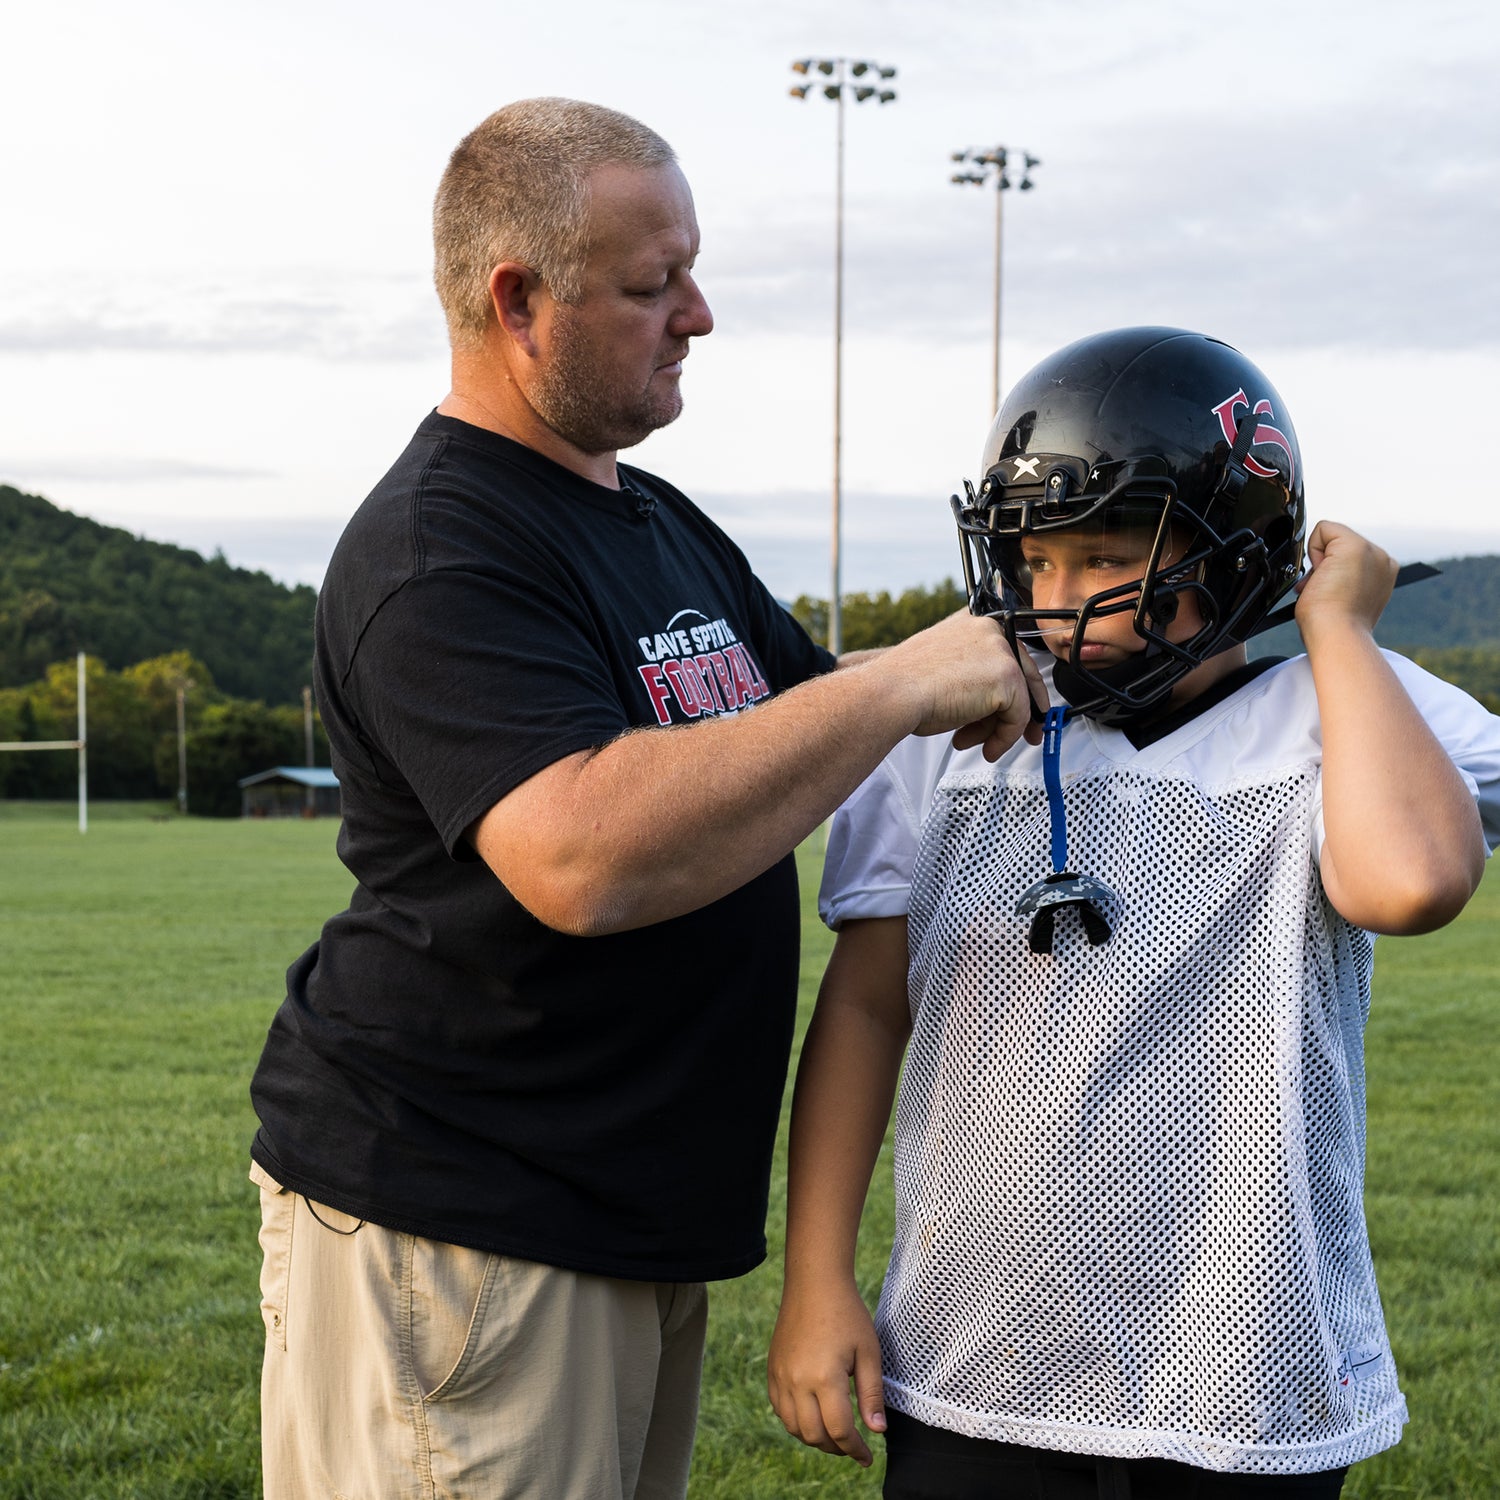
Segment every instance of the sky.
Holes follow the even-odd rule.
[[[1004,194],[1002,386],[1075,337],[1132,323],[1191,327],[1236,344],[1278,387],[1299,433],[1311,514],[1349,522],[1408,560],[1500,551],[1500,513],[1479,460],[1496,440],[1500,395],[1500,11],[1485,0],[1265,0],[1248,10],[1189,0],[770,0],[755,3],[456,0],[252,0],[234,7],[195,0],[50,0],[0,17],[0,205],[0,479],[72,511],[296,582],[318,583],[342,525],[447,387],[446,337],[430,279],[430,201],[452,146],[500,103],[543,93],[592,99],[638,116],[671,140],[694,190],[704,244],[696,273],[718,322],[686,362],[683,416],[628,455],[687,491],[733,534],[777,594],[827,594],[833,461],[835,105],[790,97],[793,59],[842,56],[896,67],[894,103],[847,106],[843,376],[843,589],[894,591],[956,575],[958,551],[946,498],[976,471],[990,417],[994,192],[951,184],[953,151],[1001,144],[1039,156],[1034,192]]]

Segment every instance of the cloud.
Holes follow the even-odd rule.
[[[0,355],[70,354],[139,352],[212,356],[254,354],[301,355],[335,361],[407,361],[427,359],[446,348],[440,312],[430,286],[417,273],[357,276],[286,268],[269,268],[237,277],[234,282],[157,274],[123,276],[107,283],[90,301],[79,302],[76,276],[15,277],[0,296]]]
[[[1255,54],[1231,55],[1245,37],[1226,35],[1221,55],[1166,23],[1137,29],[1137,56],[1122,53],[1122,26],[1079,27],[1062,84],[1032,32],[1038,13],[1022,8],[1019,35],[1008,36],[1005,69],[1009,145],[1041,155],[1034,193],[1004,194],[1004,320],[1007,333],[1044,347],[1090,329],[1151,321],[1210,328],[1265,346],[1397,350],[1500,349],[1500,300],[1493,296],[1492,248],[1500,239],[1500,99],[1492,85],[1498,29],[1438,0],[1433,26],[1446,17],[1458,37],[1445,56],[1409,56],[1390,46],[1381,27],[1346,9],[1347,30],[1300,38],[1302,50],[1254,64]],[[845,331],[976,342],[989,338],[994,246],[994,191],[949,186],[947,156],[930,140],[917,158],[892,130],[850,128],[845,216]],[[705,265],[721,327],[781,332],[831,321],[834,203],[816,174],[789,160],[795,183],[775,204],[712,202],[718,222],[705,235]],[[976,53],[950,80],[955,98],[977,97],[995,63]],[[1209,13],[1178,7],[1178,20],[1201,31]],[[1321,61],[1304,50],[1319,43],[1340,51]],[[1262,36],[1286,28],[1262,17]],[[1436,30],[1412,41],[1417,53],[1430,42]]]
[[[1146,320],[1202,326],[1257,345],[1383,349],[1500,349],[1500,300],[1492,295],[1491,247],[1500,241],[1500,95],[1493,89],[1497,29],[1471,0],[1427,0],[1419,28],[1391,0],[1311,6],[1272,0],[1242,27],[1191,0],[1015,0],[1002,27],[976,0],[936,0],[922,8],[869,0],[858,28],[881,60],[900,63],[897,105],[857,112],[849,127],[846,215],[846,332],[976,344],[989,338],[993,241],[992,195],[950,186],[948,153],[994,122],[1004,138],[1043,157],[1035,194],[1005,194],[1005,323],[1007,334],[1044,347],[1090,329]],[[408,363],[442,354],[445,339],[417,228],[438,164],[403,130],[370,139],[377,179],[358,153],[335,174],[310,145],[293,157],[242,143],[250,165],[278,166],[277,233],[312,262],[228,275],[120,274],[100,285],[98,269],[6,277],[0,284],[0,356],[147,351],[175,355],[298,355],[328,362]],[[711,33],[725,72],[688,80],[657,108],[674,111],[705,226],[702,277],[725,337],[828,329],[831,324],[833,121],[826,102],[786,100],[787,62],[848,28],[846,3],[775,0],[753,13],[716,12]],[[335,183],[364,214],[390,214],[359,222],[396,271],[348,272],[348,225],[329,208]],[[169,241],[187,256],[175,219],[157,228],[151,254]],[[610,12],[602,25],[634,33],[641,27]],[[651,90],[655,74],[611,65]],[[38,183],[63,172],[40,157]],[[586,65],[569,47],[567,68]]]
[[[1379,120],[1357,114],[1304,150],[1309,122],[1291,115],[1247,141],[1222,119],[1139,123],[1086,145],[1087,156],[1044,161],[1034,194],[1005,194],[1003,315],[1007,333],[1044,346],[1092,329],[1139,322],[1161,322],[1225,330],[1276,346],[1447,350],[1500,348],[1500,300],[1493,295],[1492,251],[1500,234],[1500,126],[1488,137],[1477,131],[1456,148],[1428,117],[1385,152]],[[989,337],[994,246],[993,190],[950,190],[948,198],[913,192],[881,201],[866,193],[846,206],[845,329],[945,340]],[[799,216],[810,210],[829,219],[828,203],[787,205],[800,218],[778,231],[730,230],[731,250],[712,287],[720,327],[778,331],[826,325],[831,319],[832,228]]]
[[[0,481],[24,484],[72,483],[91,484],[153,484],[186,481],[246,481],[278,478],[274,470],[152,457],[115,457],[96,455],[86,459],[42,457],[18,460],[0,457]]]

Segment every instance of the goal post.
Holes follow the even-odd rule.
[[[78,821],[80,834],[87,832],[87,755],[86,654],[79,651],[77,658],[77,718],[78,732],[76,740],[0,742],[0,752],[12,752],[76,750],[78,755]]]

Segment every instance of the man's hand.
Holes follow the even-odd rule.
[[[869,1467],[874,1457],[860,1433],[849,1391],[852,1378],[860,1417],[869,1431],[884,1432],[885,1420],[880,1352],[870,1315],[853,1283],[833,1294],[784,1299],[768,1355],[768,1392],[772,1406],[790,1434],[825,1453],[850,1456],[862,1467]]]
[[[1041,741],[1041,726],[1032,722],[1032,702],[1046,706],[1047,693],[1028,652],[1016,657],[997,620],[959,611],[878,656],[867,669],[884,670],[918,695],[918,720],[912,732],[925,736],[955,731],[955,744],[961,749],[983,744],[986,759],[995,760],[1022,735],[1035,744]]]

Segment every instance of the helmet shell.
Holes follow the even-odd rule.
[[[1043,360],[1009,391],[984,445],[982,482],[965,503],[955,500],[973,609],[1006,617],[1008,629],[1030,606],[1029,590],[1013,568],[1019,537],[1099,519],[1113,507],[1169,512],[1172,531],[1188,537],[1192,574],[1143,574],[1137,628],[1145,643],[1138,659],[1101,675],[1065,659],[1062,677],[1078,710],[1109,721],[1139,714],[1166,699],[1177,681],[1205,659],[1249,637],[1299,576],[1304,558],[1306,519],[1301,456],[1294,428],[1281,396],[1254,364],[1228,343],[1169,326],[1118,329],[1079,340]],[[1207,623],[1188,643],[1170,641],[1149,619],[1153,611],[1169,623],[1176,594],[1190,588]]]
[[[1178,499],[1222,536],[1247,529],[1261,538],[1274,530],[1279,550],[1290,565],[1289,583],[1300,571],[1305,533],[1305,508],[1300,450],[1284,401],[1256,366],[1231,345],[1204,335],[1166,326],[1119,329],[1081,339],[1046,358],[1015,384],[1002,405],[985,443],[982,471],[987,478],[999,468],[1002,483],[1013,477],[1014,458],[1031,454],[1068,455],[1090,473],[1099,470],[1091,490],[1119,464],[1174,481]],[[1216,493],[1239,425],[1248,415],[1260,416],[1247,456],[1245,483],[1235,494]],[[1280,535],[1290,522],[1291,538]]]

